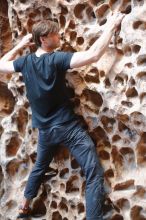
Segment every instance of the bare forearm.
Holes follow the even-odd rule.
[[[106,49],[110,42],[112,36],[114,32],[118,26],[121,22],[124,17],[124,15],[118,12],[115,13],[115,14],[110,17],[107,23],[104,31],[100,38],[89,48],[89,52],[91,55],[92,53],[94,57],[94,61],[97,61],[104,53]]]
[[[18,45],[16,46],[2,57],[0,60],[1,61],[9,61],[14,60],[16,56],[22,48],[18,47],[20,46]]]
[[[24,37],[23,38],[15,47],[3,56],[0,60],[0,72],[5,73],[11,73],[15,72],[14,68],[13,61],[14,60],[16,56],[19,52],[21,50],[25,47],[33,44],[31,42],[30,44],[31,37],[32,39],[32,34],[29,34]]]
[[[24,49],[24,47],[33,45],[35,43],[31,43],[30,41],[32,38],[32,34],[27,34],[27,35],[23,37],[21,41],[11,50],[3,56],[0,60],[1,61],[9,61],[14,60],[16,56],[20,51],[20,50]]]
[[[91,53],[95,60],[96,61],[104,54],[108,46],[113,35],[113,33],[115,29],[112,27],[107,27],[105,31],[102,34],[98,40],[96,41],[95,42],[89,49],[89,53]]]
[[[13,61],[20,50],[21,48],[20,49],[19,45],[18,45],[15,47],[3,56],[0,60],[0,72],[5,73],[13,73],[14,71]]]
[[[70,67],[72,68],[76,68],[96,62],[101,58],[105,51],[110,41],[113,34],[113,30],[115,29],[110,26],[109,28],[106,28],[106,31],[104,31],[100,38],[96,40],[94,44],[86,51],[80,52],[76,52],[73,56],[71,60]]]
[[[107,48],[107,47],[109,44],[114,31],[116,28],[121,22],[124,16],[120,13],[116,13],[110,17],[107,24],[106,25],[105,30],[98,40],[97,39],[93,45],[87,50],[82,52],[75,52],[71,60],[70,65],[71,68],[76,68],[96,62],[101,58]]]

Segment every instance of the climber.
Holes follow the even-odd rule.
[[[62,142],[69,150],[81,167],[86,178],[86,191],[85,195],[86,201],[86,220],[102,220],[103,218],[102,208],[104,195],[104,183],[103,170],[98,157],[95,146],[92,140],[85,129],[80,125],[79,118],[73,111],[66,92],[65,81],[65,72],[69,69],[78,68],[98,61],[105,52],[114,33],[124,17],[121,13],[115,12],[109,19],[101,36],[93,44],[90,48],[85,51],[77,52],[65,52],[56,50],[60,45],[60,41],[59,28],[57,23],[49,20],[43,20],[33,25],[32,34],[26,35],[15,47],[0,59],[0,72],[5,73],[21,72],[26,86],[27,97],[29,101],[32,112],[32,125],[34,128],[38,128],[38,135],[37,157],[33,168],[29,176],[24,192],[24,197],[21,205],[18,211],[18,218],[30,217],[32,213],[30,206],[34,197],[36,196],[45,174],[53,157],[56,147]],[[36,52],[31,53],[15,58],[24,47],[29,46],[35,43],[37,48]],[[31,42],[32,38],[34,42]]]

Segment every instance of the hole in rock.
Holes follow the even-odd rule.
[[[104,81],[106,89],[107,88],[111,86],[111,84],[109,78],[106,78]]]
[[[125,0],[122,2],[121,9],[120,11],[125,14],[129,14],[131,11],[131,0]]]
[[[136,182],[132,179],[133,180],[128,180],[124,182],[116,184],[114,187],[114,191],[121,190],[128,190],[136,188],[135,187],[134,182]]]
[[[60,185],[60,189],[61,191],[65,191],[65,184],[61,183]]]
[[[133,64],[131,63],[127,63],[126,62],[125,67],[132,68],[133,66]]]
[[[27,20],[27,26],[28,32],[32,33],[30,32],[32,32],[32,28],[35,23],[35,21],[30,18]]]
[[[146,65],[146,55],[140,55],[139,57],[138,55],[137,61],[137,65]]]
[[[62,146],[57,148],[57,153],[54,157],[54,160],[57,164],[59,162],[63,162],[64,164],[64,161],[69,159],[70,155],[68,149],[66,148],[62,145],[60,145]]]
[[[120,44],[123,42],[123,39],[119,37],[117,40],[117,43]]]
[[[68,27],[68,28],[73,29],[75,29],[76,25],[75,26],[75,21],[74,20],[70,20]]]
[[[29,0],[20,0],[20,3],[25,3]]]
[[[68,14],[68,10],[66,6],[64,5],[60,5],[61,9],[61,14],[63,15],[67,15]]]
[[[113,212],[114,208],[113,202],[109,199],[111,198],[107,198],[106,196],[106,198],[103,205],[103,212],[105,215],[109,212]]]
[[[90,21],[95,19],[96,17],[95,12],[94,14],[93,8],[89,6],[88,8],[87,6],[86,13],[89,20]]]
[[[100,143],[102,139],[102,141],[107,141],[108,139],[107,135],[106,134],[106,133],[102,127],[98,126],[97,128],[93,129],[93,132],[92,130],[91,134],[96,141],[97,143],[99,141]]]
[[[68,43],[70,42],[66,42],[62,44],[61,49],[62,50],[68,52],[66,51],[71,52],[76,52],[76,50]]]
[[[67,182],[66,185],[66,193],[72,193],[79,192],[79,186],[80,186],[78,177],[76,176],[71,176]]]
[[[84,196],[85,196],[85,189],[86,183],[87,182],[83,181],[81,187],[81,195]],[[81,169],[81,173],[80,171],[82,177],[83,177],[83,173]]]
[[[139,160],[138,158],[139,162],[143,163],[146,158],[146,132],[143,132],[141,136],[140,141],[139,141],[136,149],[137,151],[138,156]]]
[[[15,103],[15,99],[12,93],[8,88],[6,84],[2,82],[0,82],[0,95],[1,93],[0,98],[0,116],[5,116],[11,114],[13,112]]]
[[[124,123],[129,121],[129,116],[125,114],[118,114],[117,117],[117,119],[123,122],[124,122]]]
[[[29,102],[27,101],[25,101],[24,106],[27,110],[29,106]]]
[[[86,5],[84,4],[77,4],[74,9],[74,13],[77,18],[82,19],[83,15],[84,14],[82,14],[84,10],[86,7]]]
[[[105,76],[105,73],[102,69],[100,72],[100,76],[103,77]]]
[[[133,104],[132,102],[125,101],[121,101],[121,104],[129,108],[130,108],[134,105]]]
[[[120,149],[120,153],[125,157],[126,161],[127,163],[128,161],[128,167],[131,163],[131,165],[135,165],[135,156],[134,152],[131,148],[127,147],[123,147]]]
[[[42,199],[40,198],[39,198],[35,199],[35,201],[33,203],[32,208],[33,216],[35,217],[39,217],[45,215],[47,210],[46,211],[46,207]]]
[[[67,202],[65,198],[62,198],[60,204],[59,202],[58,208],[61,210],[65,210],[63,211],[68,212]]]
[[[126,92],[126,96],[131,98],[134,97],[138,96],[138,93],[136,89],[134,88],[136,87],[131,87],[133,88],[129,88]]]
[[[99,23],[100,26],[104,25],[107,21],[106,17],[105,19],[100,20]]]
[[[110,219],[113,220],[124,220],[123,216],[120,215],[120,214],[116,214]]]
[[[77,162],[74,158],[72,158],[71,163],[71,167],[72,169],[76,169],[79,168],[79,164]]]
[[[74,13],[75,15],[78,19],[83,19],[84,17],[84,22],[86,19],[86,22],[93,21],[94,21],[96,17],[94,13],[93,8],[87,4],[85,4],[79,3],[81,4],[77,4],[74,9]]]
[[[146,27],[145,23],[141,21],[135,21],[133,24],[133,28],[136,29],[140,29],[144,30]]]
[[[60,15],[59,20],[61,29],[62,28],[64,28],[66,23],[66,18],[62,15]]]
[[[132,55],[132,51],[130,46],[125,46],[123,49],[123,51],[126,57],[127,56],[131,56]]]
[[[23,85],[18,88],[17,87],[17,91],[21,94],[19,95],[24,95],[25,91],[25,86]]]
[[[22,109],[19,109],[17,118],[16,119],[17,124],[18,128],[18,130],[21,134],[25,134],[26,124],[27,126],[28,120],[28,113],[24,108],[20,108]]]
[[[59,178],[67,179],[69,174],[69,169],[67,168],[65,168],[61,170],[59,176],[61,177]]]
[[[53,212],[52,216],[52,220],[62,220],[62,217],[60,213],[58,212],[60,211],[56,211],[54,212]]]
[[[141,206],[136,205],[131,208],[130,216],[132,220],[146,220],[146,217],[141,214],[141,213],[143,209]]]
[[[141,113],[136,111],[134,113],[133,111],[130,115],[131,120],[134,125],[138,126],[143,123],[144,123],[146,119],[145,120],[145,116]]]
[[[131,13],[131,5],[129,5],[127,6],[122,8],[121,11],[123,13],[127,14]],[[124,4],[123,5],[124,7]]]
[[[113,178],[114,177],[114,173],[112,169],[111,168],[107,170],[106,170],[104,174],[105,177],[108,178]]]
[[[146,192],[145,188],[141,186],[137,186],[136,188],[136,192],[132,195],[136,198],[140,198],[143,199],[141,198],[145,199],[146,197]]]
[[[33,163],[35,163],[37,155],[37,153],[35,152],[31,154],[30,155],[30,159],[31,159]]]
[[[99,79],[99,74],[95,75],[86,74],[84,78],[86,82],[100,83],[98,82],[100,82]]]
[[[126,135],[131,139],[133,139],[136,135],[136,131],[132,130],[127,126],[123,123],[121,122],[118,123],[118,128],[120,132],[122,132]]]
[[[109,141],[105,140],[104,139],[101,145],[102,146],[103,144],[103,147],[110,148],[111,148],[111,145]],[[100,145],[99,146],[100,148]]]
[[[2,182],[4,176],[3,173],[1,165],[0,168],[0,187]],[[1,193],[0,192],[0,194],[1,194]]]
[[[126,74],[122,71],[123,72],[119,73],[116,77],[115,75],[115,81],[116,79],[119,83],[123,84],[125,80],[126,83],[128,80],[128,75]]]
[[[99,72],[97,68],[96,67],[92,67],[94,68],[90,69],[90,72],[95,74],[99,76]]]
[[[103,3],[103,0],[89,0],[93,5],[97,5]]]
[[[50,8],[48,8],[42,7],[42,15],[43,19],[50,19],[51,21],[52,13]]]
[[[6,170],[10,176],[14,176],[16,172],[18,172],[19,167],[20,165],[20,161],[16,160],[18,159],[14,159],[9,162],[8,163],[6,167]]]
[[[117,141],[121,140],[121,137],[118,135],[114,135],[112,138],[113,143],[114,142],[118,142]]]
[[[88,46],[92,46],[92,45],[99,37],[100,36],[96,37],[98,36],[91,38],[88,44]]]
[[[52,193],[53,200],[54,199],[59,200],[59,195],[57,190],[56,192]]]
[[[82,37],[77,37],[77,43],[78,45],[82,45],[84,42],[84,38]]]
[[[103,160],[109,160],[110,159],[110,155],[107,151],[103,150],[102,150],[100,151],[99,152],[99,157]]]
[[[140,100],[142,104],[143,101],[146,102],[146,92],[140,94]]]
[[[116,203],[120,209],[130,209],[130,204],[128,200],[129,199],[122,198],[118,200],[117,199]]]
[[[6,156],[11,157],[11,156],[15,156],[16,155],[19,148],[21,144],[21,139],[20,141],[19,137],[17,133],[15,134],[13,134],[13,135],[10,139],[6,146]]]
[[[137,52],[138,54],[141,48],[141,46],[139,45],[133,45],[132,47],[132,51],[137,54]]]
[[[50,208],[57,209],[57,205],[56,201],[52,201],[50,205]]]
[[[84,212],[85,211],[84,204],[80,202],[80,204],[79,202],[77,206],[78,212],[79,214]]]
[[[3,12],[6,16],[8,13],[8,2],[4,1],[6,0],[1,0],[1,12],[3,16]]]
[[[77,35],[76,31],[72,31],[70,34],[70,41],[72,41],[76,40]]]
[[[113,130],[113,126],[115,122],[116,122],[114,118],[110,118],[104,115],[101,117],[101,121],[104,127],[104,128],[107,132],[111,132]]]
[[[107,12],[108,14],[109,9],[109,5],[107,4],[102,4],[96,11],[96,15],[100,18],[104,17]]]
[[[87,89],[84,89],[82,95],[83,93],[83,95],[87,101],[91,101],[92,103],[98,107],[101,107],[103,103],[103,101],[102,97],[98,92]]]
[[[51,168],[53,167],[48,167],[46,170],[45,174],[43,178],[44,181],[47,181],[58,174],[58,170],[56,169]]]
[[[140,71],[142,72],[137,73],[137,78],[142,79],[140,80],[145,80],[146,82],[146,72],[144,71]]]
[[[133,77],[130,77],[129,82],[130,85],[135,85],[136,83]]]
[[[115,146],[113,146],[112,149],[111,153],[112,159],[113,162],[116,168],[116,169],[120,169],[123,165],[124,164],[123,157],[118,151],[117,147]]]
[[[1,137],[1,136],[4,130],[2,126],[0,124],[0,139]]]

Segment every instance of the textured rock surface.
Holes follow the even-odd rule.
[[[32,25],[41,19],[46,18],[57,19],[60,24],[60,33],[62,36],[61,49],[74,51],[85,50],[99,37],[105,26],[109,16],[120,5],[119,10],[126,14],[116,38],[113,38],[109,47],[105,54],[100,61],[92,65],[69,72],[67,77],[69,86],[74,89],[75,93],[73,100],[75,104],[75,111],[83,117],[88,126],[89,131],[96,144],[100,159],[105,171],[105,180],[108,193],[108,197],[105,203],[104,213],[108,220],[146,220],[146,177],[145,173],[146,165],[146,1],[142,0],[123,0],[122,5],[120,0],[73,0],[67,1],[63,0],[57,1],[52,0],[48,1],[44,0],[0,0],[0,54],[3,55],[14,45],[19,41],[19,37],[31,31]],[[0,195],[1,199],[0,212],[0,219],[5,220],[12,220],[16,219],[16,212],[18,205],[22,198],[22,193],[28,177],[36,158],[37,132],[31,128],[31,112],[27,101],[25,97],[25,89],[20,72],[12,76],[0,73],[0,144],[1,148],[0,157],[1,162],[0,169]],[[54,220],[83,220],[85,215],[84,200],[84,192],[85,180],[79,167],[75,160],[70,156],[68,151],[62,146],[46,175],[39,191],[38,197],[34,201],[33,208],[46,216],[39,219]],[[27,53],[28,49],[22,52]]]

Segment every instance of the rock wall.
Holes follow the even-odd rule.
[[[108,195],[105,202],[104,211],[105,219],[112,220],[146,220],[146,177],[145,173],[146,167],[146,1],[144,0],[71,0],[48,0],[6,0],[0,0],[0,55],[2,56],[16,44],[22,36],[31,31],[32,25],[41,19],[45,18],[59,21],[60,26],[61,42],[61,49],[68,51],[75,51],[86,50],[101,34],[105,27],[107,21],[112,12],[117,9],[126,14],[116,35],[112,40],[104,56],[96,63],[82,68],[69,71],[67,75],[68,85],[72,88],[74,95],[72,99],[74,103],[76,112],[81,115],[88,127],[89,132],[95,142],[100,159],[105,171],[105,182]],[[0,157],[0,196],[1,200],[0,211],[0,220],[12,220],[16,219],[17,211],[18,206],[22,198],[25,185],[36,158],[37,135],[37,131],[31,128],[31,111],[27,100],[25,96],[25,87],[23,83],[21,73],[11,75],[0,73],[0,144],[1,148]],[[46,216],[38,218],[41,220],[80,220],[85,219],[84,197],[85,179],[76,161],[63,146],[62,146],[48,169],[38,194],[32,205],[34,210]],[[23,55],[30,51],[27,47],[23,52]]]

